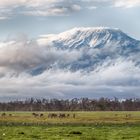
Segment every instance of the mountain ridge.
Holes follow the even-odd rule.
[[[39,44],[43,44],[45,45],[50,44],[56,47],[61,49],[61,48],[65,49],[69,48],[73,49],[74,48],[78,49],[84,47],[94,48],[99,47],[115,45],[116,47],[121,46],[136,46],[140,44],[140,41],[133,38],[129,36],[117,28],[101,27],[81,27],[77,28],[74,28],[70,30],[63,32],[59,34],[43,36],[38,40]]]
[[[107,62],[105,61],[111,60],[112,64],[116,62],[114,61],[121,58],[122,60],[133,59],[136,63],[140,63],[138,59],[134,57],[134,54],[139,56],[140,48],[140,41],[134,39],[123,32],[119,29],[118,28],[100,27],[81,27],[77,28],[74,28],[65,32],[60,33],[60,34],[44,36],[40,42],[46,41],[43,46],[52,46],[57,49],[59,50],[76,51],[80,53],[80,57],[75,61],[65,64],[58,64],[61,69],[65,68],[74,71],[81,70],[85,70],[87,71],[92,70],[96,68],[96,66],[102,64]]]
[[[56,35],[52,35],[42,36],[40,42],[42,45],[36,42],[36,40],[29,40],[25,38],[9,43],[7,42],[2,44],[0,48],[0,76],[1,80],[0,81],[1,87],[5,87],[5,93],[7,93],[7,88],[9,97],[13,94],[13,97],[18,96],[15,93],[26,95],[32,91],[35,96],[39,97],[47,95],[53,97],[63,98],[68,98],[72,96],[77,97],[98,97],[96,96],[104,97],[102,96],[111,97],[140,97],[139,93],[140,89],[140,42],[130,37],[118,29],[110,29],[98,28],[95,33],[95,29],[91,30],[91,28],[75,28],[75,29]]]

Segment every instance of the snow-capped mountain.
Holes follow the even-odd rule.
[[[92,28],[75,28],[65,32],[55,35],[48,35],[40,36],[42,37],[38,40],[40,44],[41,43],[48,44],[48,43],[53,45],[58,48],[63,48],[68,49],[66,48],[75,49],[73,48],[79,49],[85,47],[92,48],[96,48],[115,47],[127,48],[131,48],[135,49],[138,44],[140,44],[140,42],[130,37],[126,34],[124,33],[120,30],[116,28],[100,27],[95,27],[97,28],[90,27]]]
[[[96,28],[75,28],[71,30],[59,34],[53,35],[40,36],[42,37],[37,42],[41,45],[48,46],[52,46],[60,50],[76,51],[80,52],[80,57],[74,61],[67,63],[63,63],[59,62],[57,63],[57,67],[62,68],[68,68],[71,70],[92,70],[96,68],[96,66],[106,61],[111,60],[111,62],[113,62],[117,59],[129,59],[133,60],[138,64],[139,64],[139,60],[135,56],[139,55],[140,49],[140,41],[134,39],[130,37],[126,34],[124,33],[120,30],[115,28],[102,27],[98,27]]]
[[[73,29],[59,34],[51,35],[45,35],[40,37],[37,41],[35,40],[21,39],[16,41],[6,42],[0,43],[0,83],[1,87],[5,87],[5,89],[1,88],[2,92],[5,90],[8,94],[10,98],[13,93],[23,93],[23,95],[26,95],[32,91],[34,96],[41,97],[39,96],[45,97],[43,96],[47,94],[53,97],[65,97],[69,98],[69,95],[73,95],[73,97],[92,97],[97,96],[101,97],[105,95],[107,97],[119,97],[123,98],[132,97],[140,97],[139,93],[140,89],[140,41],[134,39],[130,37],[119,29],[105,28],[75,28]]]

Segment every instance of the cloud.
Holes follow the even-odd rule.
[[[1,19],[7,19],[4,17],[12,17],[8,15],[10,14],[13,15],[21,15],[44,16],[62,16],[71,14],[72,12],[76,12],[81,10],[82,8],[80,4],[79,3],[72,0],[64,1],[66,0],[40,0],[13,0],[9,2],[10,1],[5,0],[1,0],[0,3],[0,11]],[[20,8],[21,10],[19,11],[16,9]],[[9,11],[9,12],[6,11],[10,10]],[[1,10],[4,9],[3,11]],[[3,15],[5,16],[2,16]]]
[[[79,5],[73,4],[71,5],[67,4],[69,5],[65,5],[61,4],[63,5],[56,5],[48,6],[48,4],[46,8],[46,6],[38,7],[31,7],[30,11],[29,9],[28,11],[27,9],[22,13],[26,15],[39,16],[63,16],[68,15],[73,12],[79,11],[81,10],[81,6]]]
[[[33,16],[62,16],[66,15],[67,12],[68,14],[68,9],[66,8],[49,8],[51,9],[43,10],[34,10],[24,11],[23,14]]]
[[[14,15],[13,14],[11,9],[4,8],[0,8],[0,20],[5,20],[10,18]]]
[[[111,6],[116,7],[128,8],[139,7],[140,5],[140,1],[138,0],[81,0],[86,3],[93,4],[93,6],[97,6],[98,7],[102,6],[109,7]]]
[[[0,44],[0,68],[4,70],[3,73],[1,70],[1,75],[4,75],[4,72],[6,75],[6,71],[10,71],[15,74],[18,74],[24,72],[36,71],[39,69],[43,71],[44,69],[51,68],[54,64],[56,68],[57,66],[58,65],[66,65],[76,60],[80,57],[81,54],[77,51],[72,51],[70,52],[66,50],[64,51],[60,50],[56,50],[55,48],[47,46],[48,47],[39,46],[36,41],[32,41],[26,40],[26,36],[25,38],[21,38],[24,40],[17,40]],[[72,55],[67,55],[70,54]]]
[[[79,69],[72,69],[72,65],[76,66],[80,65],[84,66],[85,63],[87,63],[85,59],[81,61],[85,54],[91,55],[91,61],[99,60],[98,55],[99,57],[99,49],[98,51],[95,49],[87,51],[81,50],[73,50],[73,51],[57,49],[52,46],[46,45],[42,45],[34,41],[30,40],[25,36],[18,39],[14,39],[11,41],[0,43],[0,96],[1,100],[16,99],[16,98],[21,99],[31,97],[39,98],[43,97],[50,98],[62,98],[85,97],[110,97],[127,98],[136,97],[140,97],[139,93],[140,89],[139,84],[140,86],[140,67],[134,59],[138,59],[139,55],[133,54],[129,57],[118,56],[114,58],[100,59],[100,63],[96,63],[95,67],[91,67],[91,69],[87,69],[83,67]]]
[[[114,6],[117,7],[131,8],[135,7],[139,7],[140,5],[140,1],[138,0],[117,0],[114,2]]]
[[[23,4],[27,3],[27,0],[10,0],[12,1],[6,0],[1,0],[0,3],[0,7],[13,6],[15,7],[19,5],[23,5]]]
[[[94,10],[98,8],[94,6],[90,6],[86,8],[90,9],[88,10]]]
[[[140,6],[140,1],[138,0],[97,0],[76,0],[78,1],[72,0],[31,0],[10,0],[12,1],[5,0],[1,0],[0,3],[0,20],[2,20],[10,18],[14,16],[20,15],[33,16],[47,17],[48,16],[67,16],[74,12],[78,12],[84,9],[92,10],[97,8],[108,7],[113,7],[131,8]],[[20,11],[18,10],[19,8],[20,10]]]
[[[17,76],[6,76],[0,79],[0,83],[1,85],[0,89],[1,93],[0,96],[4,98],[8,97],[15,98],[21,98],[34,97],[39,98],[43,97],[52,98],[64,98],[85,97],[111,97],[128,98],[135,97],[139,97],[139,90],[140,90],[139,86],[140,82],[139,83],[135,83],[135,81],[139,81],[140,77],[139,76],[139,70],[136,70],[134,74],[132,71],[133,68],[136,69],[130,61],[130,63],[124,62],[119,62],[116,66],[106,67],[108,68],[103,68],[103,70],[97,72],[93,71],[92,71],[88,73],[84,73],[80,71],[73,72],[66,70],[47,70],[42,73],[42,74],[35,76],[25,73],[23,73]],[[128,67],[132,69],[128,71]],[[112,73],[112,75],[109,74]],[[128,65],[125,64],[127,63]]]

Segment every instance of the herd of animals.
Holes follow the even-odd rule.
[[[49,113],[48,116],[48,118],[67,118],[71,117],[75,118],[77,116],[75,114],[71,114],[61,113]],[[39,114],[37,113],[33,113],[31,114],[35,117],[43,117],[45,115],[43,113]]]
[[[47,117],[50,118],[71,118],[69,117],[75,118],[76,116],[76,114],[75,113],[71,114],[65,113],[49,113]],[[37,117],[43,117],[46,115],[42,113],[32,113],[32,116]],[[13,114],[2,113],[1,116],[4,117],[9,116],[13,116]]]
[[[65,113],[50,113],[46,116],[49,118],[68,118],[73,117],[71,118],[76,118],[76,114],[75,113],[71,114]],[[32,116],[37,117],[43,117],[46,115],[42,113],[32,113]],[[15,116],[13,114],[3,113],[1,113],[1,117],[10,116]],[[127,118],[130,118],[131,116],[131,114],[125,114],[126,119]],[[117,115],[119,114],[115,114],[115,117],[119,116]]]

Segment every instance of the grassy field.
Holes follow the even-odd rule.
[[[38,114],[43,114],[43,117],[34,117],[32,114],[32,112],[6,112],[6,115],[3,117],[1,114],[4,112],[1,112],[0,115],[0,123],[34,123],[45,124],[43,123],[50,124],[87,124],[105,123],[112,123],[116,124],[127,123],[140,123],[140,112],[35,112]],[[70,117],[60,118],[59,117],[53,118],[48,118],[48,114],[51,114],[49,113],[61,114],[59,113],[70,114]],[[75,114],[75,118],[71,117],[74,115],[72,114]],[[9,114],[12,114],[12,116],[9,116]]]
[[[50,112],[35,112],[38,114],[43,113],[42,117],[36,116],[38,117],[34,117],[31,112],[6,112],[6,116],[2,116],[3,111],[0,114],[0,140],[125,140],[140,140],[140,112],[52,112],[50,113],[54,113],[58,114],[61,113],[70,114],[70,117],[64,118],[48,118],[48,115]],[[73,114],[75,114],[76,118],[73,118]],[[9,114],[13,114],[10,117]]]
[[[100,125],[94,126],[96,125],[88,126],[73,126],[67,125],[69,126],[1,126],[0,129],[0,140],[125,140],[140,140],[140,126],[132,125],[131,126],[127,125]]]

